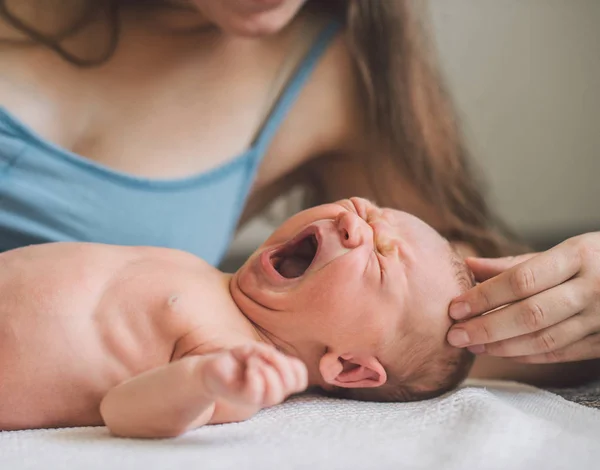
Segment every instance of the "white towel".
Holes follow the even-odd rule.
[[[201,428],[176,439],[148,441],[111,438],[105,428],[81,428],[0,433],[0,468],[13,470],[32,469],[275,469],[423,469],[441,470],[462,469],[476,470],[489,469],[564,469],[583,470],[600,468],[600,412],[564,400],[553,394],[522,385],[498,382],[469,382],[467,386],[444,397],[424,402],[404,404],[383,404],[346,401],[309,396],[296,398],[280,406],[265,410],[247,422]]]

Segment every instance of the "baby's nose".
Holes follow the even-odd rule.
[[[366,222],[356,214],[351,212],[344,212],[337,215],[336,223],[342,244],[345,248],[352,249],[361,245],[372,238],[367,232],[371,229]]]

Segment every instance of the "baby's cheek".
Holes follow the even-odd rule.
[[[358,304],[364,302],[364,296],[359,288],[351,283],[340,283],[328,281],[324,281],[315,285],[310,296],[310,300],[316,310],[320,311],[331,318],[344,317],[350,309],[355,309]]]
[[[337,283],[332,281],[332,279],[320,276],[316,276],[307,283],[306,283],[301,294],[299,293],[298,297],[304,297],[314,303],[317,303],[323,305],[329,303],[329,301],[339,295]]]
[[[358,305],[364,303],[369,294],[373,281],[369,278],[374,277],[364,256],[368,253],[351,252],[337,259],[317,272],[310,275],[302,289],[302,293],[305,298],[298,301],[311,303],[311,309],[316,309],[337,314],[353,309]]]

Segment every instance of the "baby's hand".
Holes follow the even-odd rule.
[[[239,404],[267,407],[281,403],[291,394],[303,391],[307,386],[307,370],[305,364],[298,359],[284,355],[271,346],[258,343],[253,343],[215,354],[204,366],[202,370],[204,383],[208,390],[217,397]]]

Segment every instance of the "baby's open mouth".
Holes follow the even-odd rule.
[[[283,277],[287,279],[293,279],[302,276],[308,269],[315,259],[319,245],[317,236],[315,232],[311,231],[300,235],[278,249],[271,254],[270,261],[277,272]]]

